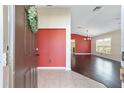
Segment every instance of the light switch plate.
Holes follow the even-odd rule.
[[[124,61],[124,52],[122,52],[122,61]]]

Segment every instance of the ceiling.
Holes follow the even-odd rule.
[[[50,6],[48,7],[65,8],[70,8],[71,12],[71,27],[72,27],[71,29],[72,33],[83,35],[87,35],[87,31],[88,29],[88,34],[92,37],[103,34],[104,33],[110,32],[113,31],[120,29],[121,29],[121,6],[117,5],[100,5],[101,8],[99,10],[93,11],[94,8],[98,6],[97,4],[97,6],[93,5],[66,5],[62,6],[61,4],[61,6],[57,5],[56,6],[52,5],[54,6]]]

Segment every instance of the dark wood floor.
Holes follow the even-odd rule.
[[[119,71],[121,65],[120,62],[114,61],[107,59],[92,55],[72,55],[72,70],[83,75],[95,80],[105,85],[106,87],[111,88],[120,88],[121,86],[121,81],[119,79],[120,74]]]

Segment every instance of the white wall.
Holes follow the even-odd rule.
[[[44,8],[38,7],[38,14],[39,28],[66,28],[66,70],[70,70],[71,68],[71,14],[69,9],[65,8]]]
[[[92,44],[91,42],[92,50],[91,48],[92,54],[107,58],[112,59],[118,61],[122,62],[121,61],[121,56],[122,58],[121,53],[121,31],[119,30],[115,30],[117,31],[114,31],[100,35],[92,38]],[[110,37],[111,39],[111,46],[112,44],[111,54],[103,54],[96,52],[96,40],[101,39],[107,38]]]

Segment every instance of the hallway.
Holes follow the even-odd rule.
[[[40,70],[39,68],[38,73],[38,88],[107,88],[102,84],[86,77],[77,73],[72,71],[58,70]]]
[[[120,66],[121,66],[120,62],[115,61],[106,59],[104,58],[99,57],[91,55],[78,55],[74,56],[73,54],[72,59],[72,70],[83,75],[99,82],[100,82],[106,86],[106,87],[111,88],[119,88],[121,87],[120,74]]]

